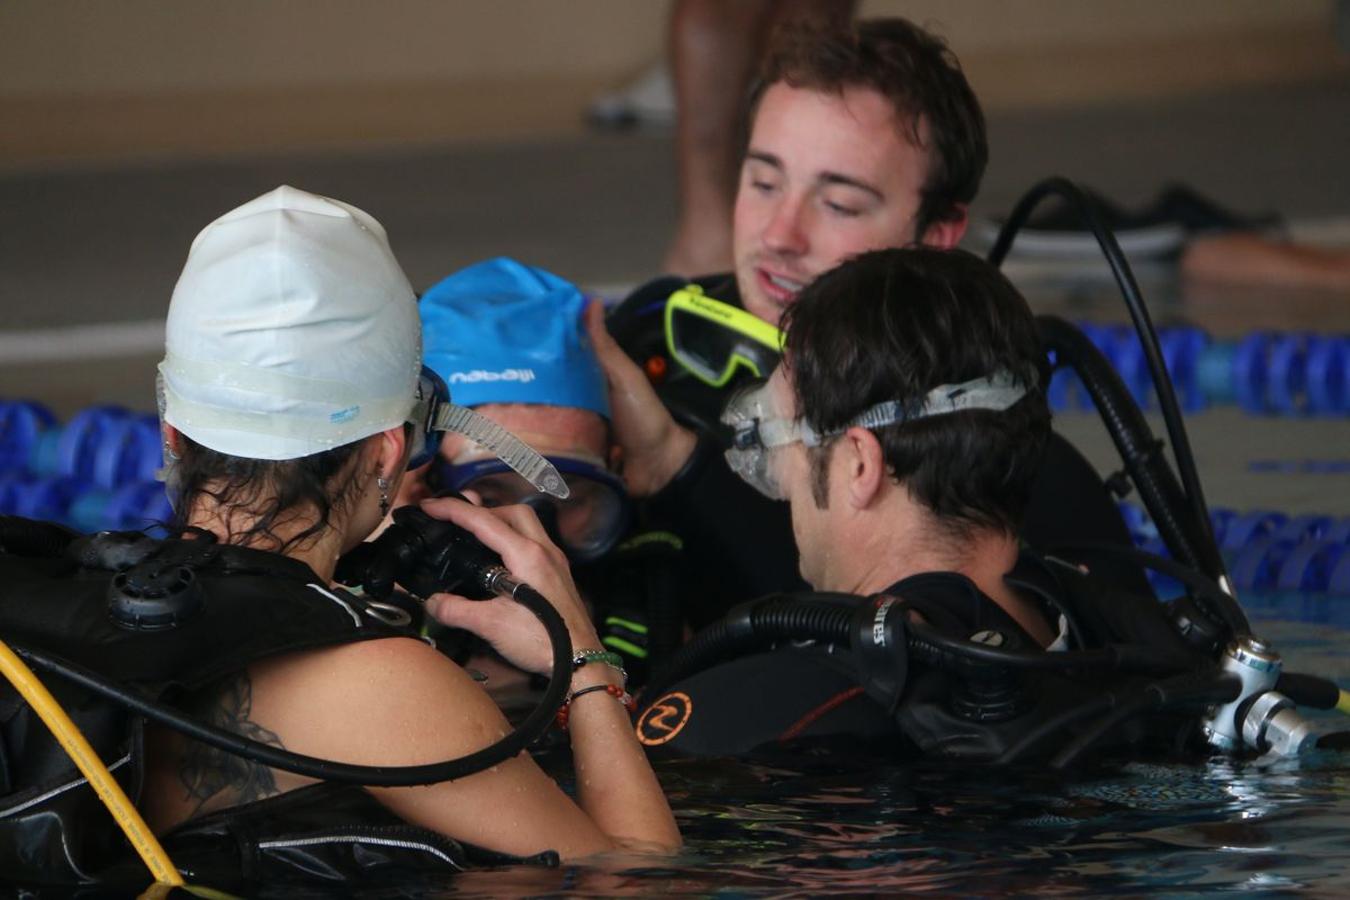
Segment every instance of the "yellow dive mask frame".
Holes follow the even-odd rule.
[[[690,284],[672,293],[665,303],[664,322],[667,347],[671,358],[700,380],[714,387],[724,387],[742,367],[758,378],[767,377],[781,358],[784,336],[780,330],[743,309],[707,296],[698,285]]]

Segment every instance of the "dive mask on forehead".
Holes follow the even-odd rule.
[[[782,336],[780,330],[743,309],[705,296],[697,285],[689,285],[671,294],[666,303],[664,320],[667,346],[672,358],[696,377],[715,388],[725,386],[741,368],[756,377],[768,377],[781,358]]]
[[[444,381],[428,366],[421,369],[414,405],[407,418],[414,427],[408,469],[418,468],[435,458],[444,434],[448,431],[462,435],[497,456],[504,466],[519,474],[536,490],[561,499],[568,498],[568,487],[564,478],[548,460],[501,426],[468,408],[452,404],[449,390]]]
[[[770,499],[786,500],[787,494],[772,465],[772,450],[797,442],[809,447],[816,447],[854,427],[873,428],[968,410],[982,409],[1003,412],[1026,395],[1026,388],[1008,372],[1001,371],[990,376],[952,385],[942,385],[928,392],[920,405],[907,407],[899,401],[887,401],[871,407],[841,427],[826,433],[819,433],[803,420],[786,418],[779,409],[766,381],[750,385],[729,401],[720,419],[732,429],[731,447],[725,452],[728,464],[742,479]]]
[[[441,462],[438,468],[440,489],[458,491],[471,490],[478,494],[485,506],[492,507],[523,503],[533,508],[553,540],[573,563],[584,564],[601,558],[613,548],[627,531],[632,507],[622,482],[597,460],[552,455],[547,458],[561,474],[569,492],[565,499],[542,495],[530,487],[504,463],[496,459],[484,459],[461,463]]]

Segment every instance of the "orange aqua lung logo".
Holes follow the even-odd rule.
[[[663,744],[675,738],[682,730],[689,720],[692,713],[692,699],[684,692],[671,692],[658,699],[642,714],[636,725],[636,734],[641,743],[648,746],[655,746]]]

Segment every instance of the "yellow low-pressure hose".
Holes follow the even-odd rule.
[[[156,882],[168,886],[182,886],[184,881],[155,836],[120,786],[83,735],[44,685],[24,662],[4,642],[0,640],[0,671],[45,723],[113,816],[119,826],[149,869]]]
[[[1343,713],[1350,714],[1350,692],[1342,688],[1339,695],[1339,701],[1336,708]]]
[[[159,882],[155,882],[139,895],[137,900],[162,900],[172,895],[176,888],[180,888],[184,892],[204,900],[243,900],[237,896],[226,892],[200,886],[190,885],[175,885]]]

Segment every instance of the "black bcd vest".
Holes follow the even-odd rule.
[[[204,688],[262,658],[361,640],[418,636],[397,607],[325,585],[306,564],[276,554],[193,539],[156,541],[134,532],[81,537],[44,524],[0,516],[0,639],[15,649],[26,648],[56,656],[149,699],[171,702],[178,693]],[[474,863],[505,860],[400,821],[358,787],[324,783],[190,820],[162,837],[166,851],[192,882],[241,891],[259,884],[365,882],[421,872],[447,873]],[[0,682],[0,879],[13,884],[145,887],[148,875],[97,796],[33,710],[7,682]],[[144,719],[107,698],[35,668],[39,676],[134,802],[140,804],[145,774]],[[127,599],[151,570],[186,594],[178,603],[142,604]]]

